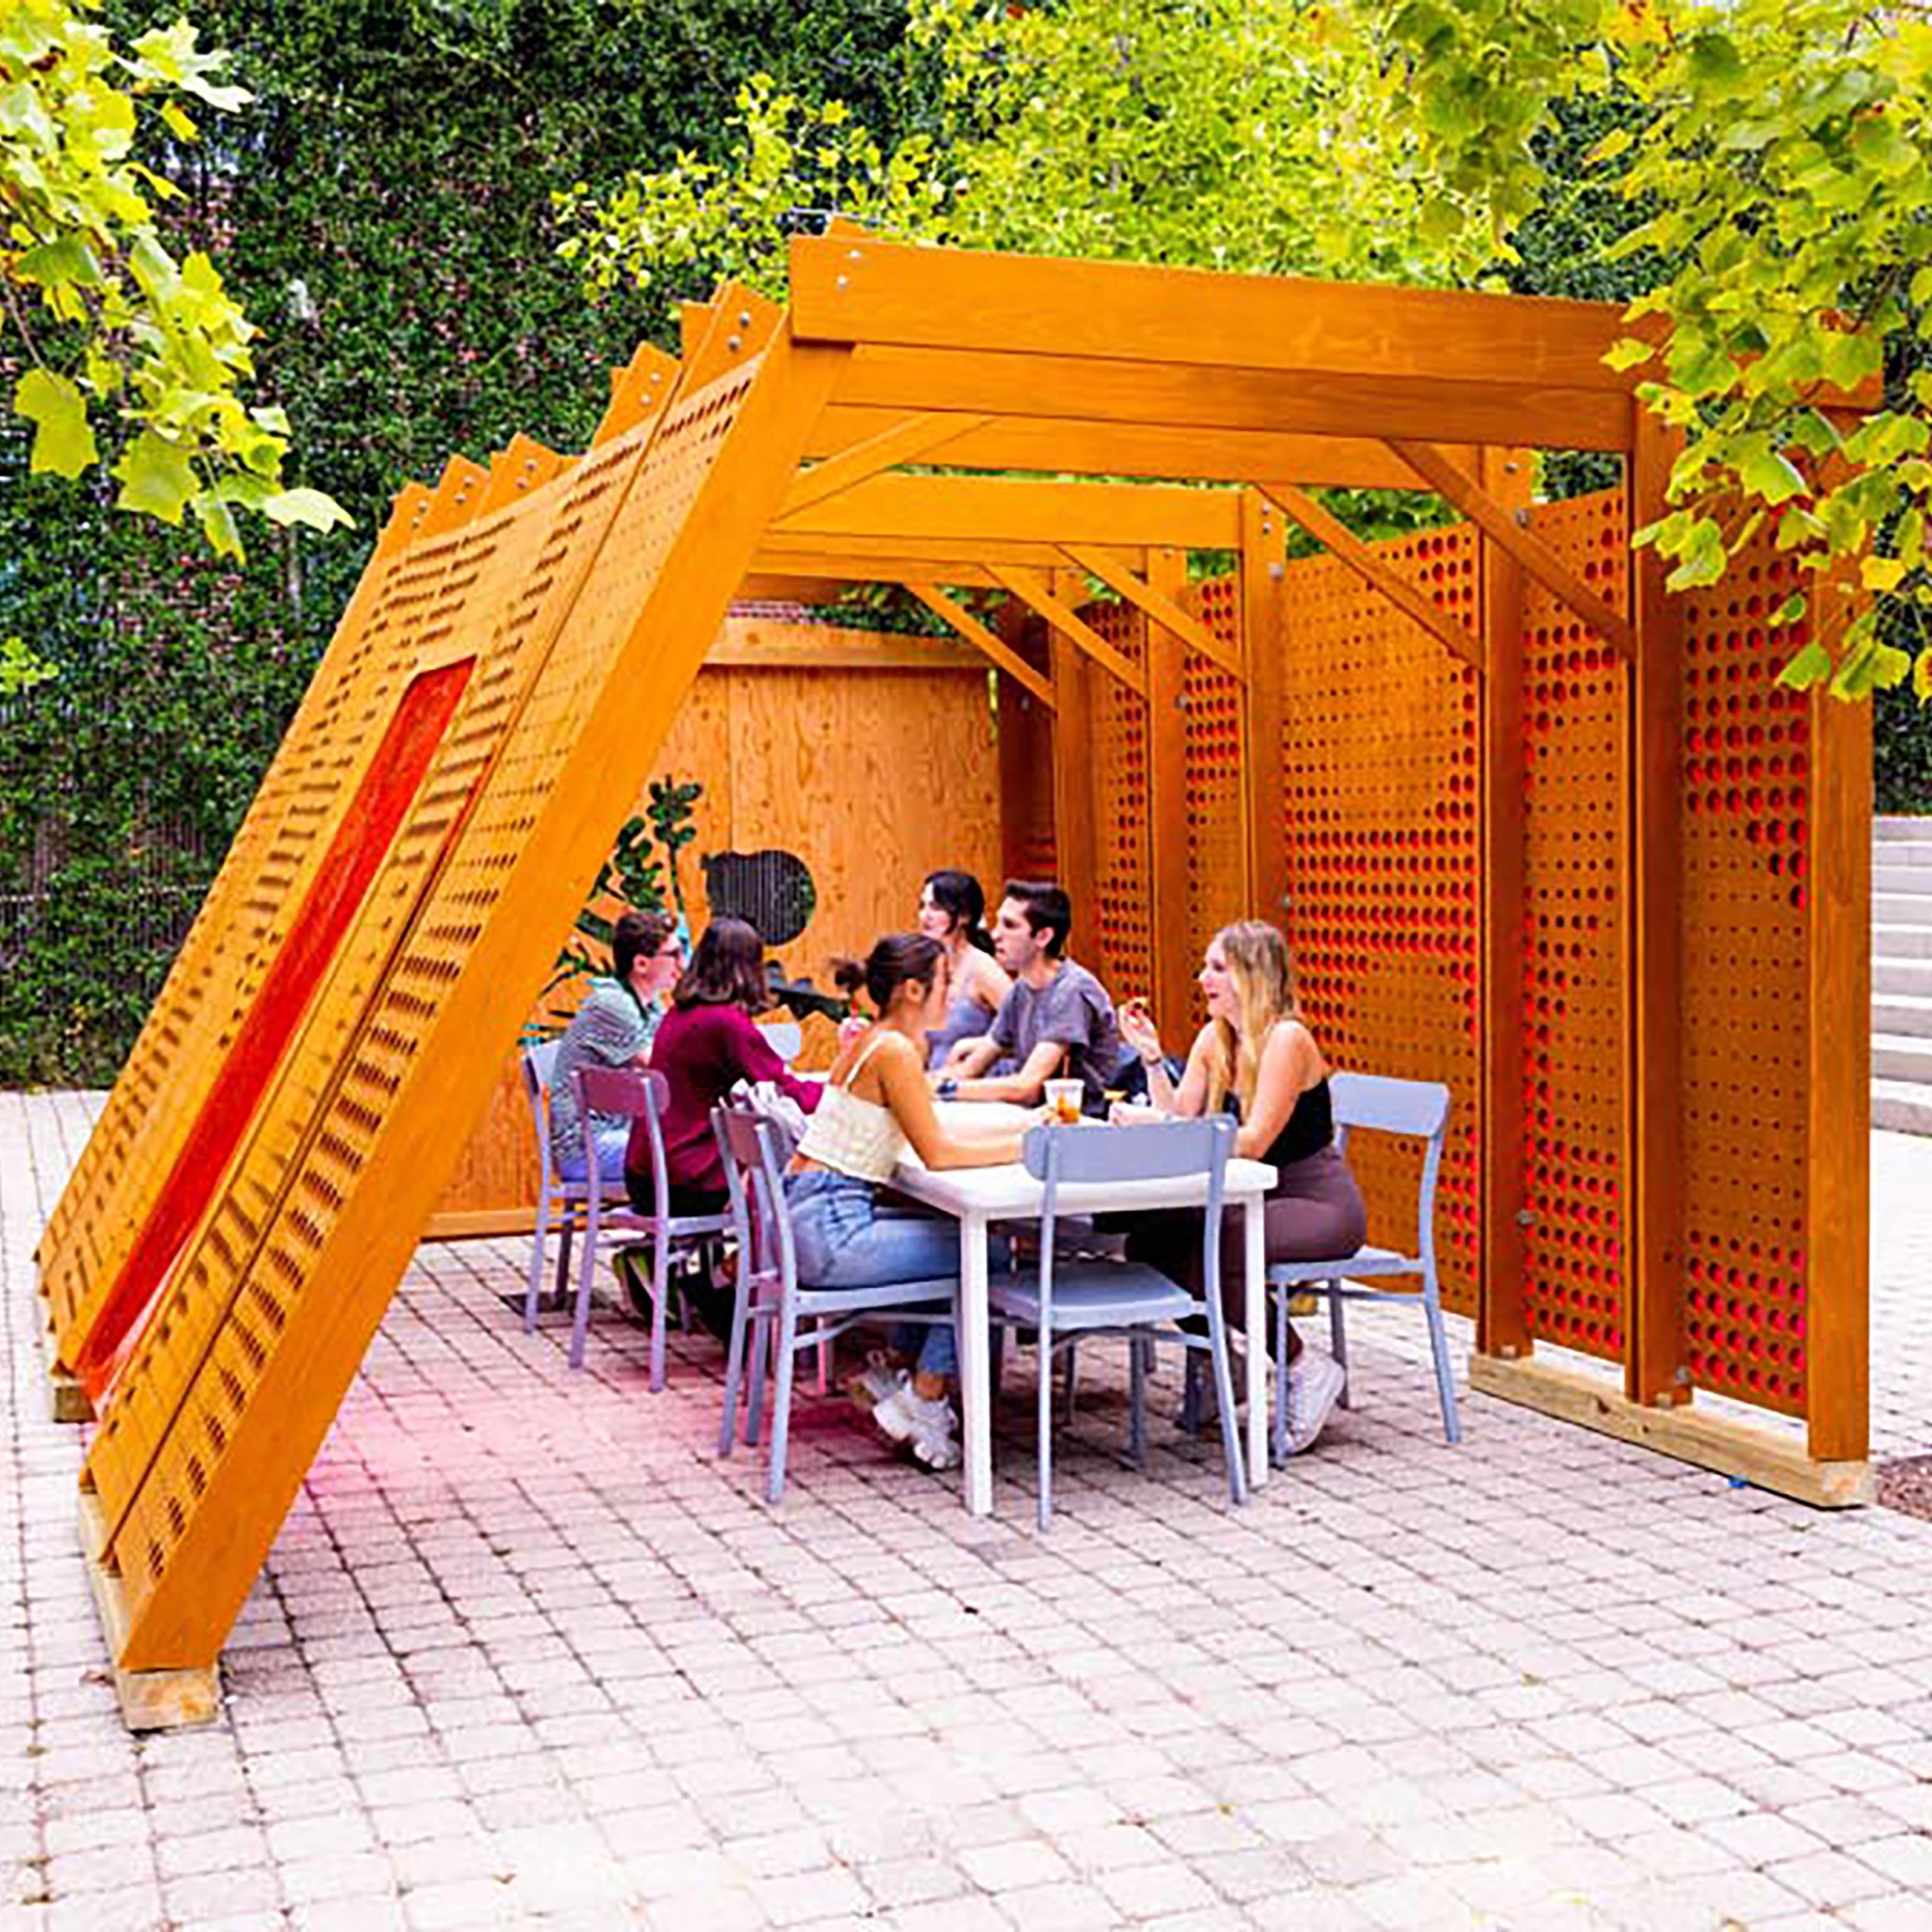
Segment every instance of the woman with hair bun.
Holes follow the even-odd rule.
[[[1146,1067],[1150,1099],[1163,1112],[1190,1118],[1225,1109],[1238,1115],[1236,1154],[1269,1162],[1278,1177],[1265,1206],[1265,1256],[1269,1263],[1351,1255],[1366,1239],[1366,1214],[1359,1188],[1342,1153],[1334,1145],[1328,1067],[1312,1034],[1298,1014],[1291,958],[1283,935],[1267,923],[1245,920],[1223,928],[1209,944],[1199,978],[1209,1017],[1193,1042],[1178,1090],[1168,1073],[1157,1030],[1142,1001],[1128,1001],[1119,1012],[1121,1034]],[[1332,1358],[1303,1344],[1291,1328],[1288,1373],[1294,1391],[1293,1449],[1305,1447],[1319,1435],[1344,1388],[1344,1373]],[[1129,1253],[1199,1291],[1203,1249],[1199,1212],[1146,1217],[1129,1238]],[[1224,1217],[1222,1274],[1224,1303],[1234,1325],[1245,1319],[1239,1216]]]
[[[1018,1158],[1021,1133],[1013,1127],[961,1133],[940,1124],[926,1075],[924,1038],[946,1010],[950,985],[948,952],[942,940],[923,933],[881,938],[863,963],[841,962],[836,981],[849,994],[863,988],[879,1018],[844,1043],[795,1156],[786,1188],[799,1282],[806,1285],[855,1287],[956,1276],[960,1250],[954,1222],[915,1211],[891,1191],[891,1178],[908,1145],[931,1170],[1000,1165]],[[895,1355],[879,1356],[853,1383],[853,1394],[889,1438],[910,1444],[919,1459],[935,1469],[952,1467],[960,1459],[948,1387],[957,1368],[952,1326],[906,1324],[894,1335]]]
[[[922,885],[918,908],[919,932],[939,940],[947,951],[950,971],[950,996],[943,1018],[926,1036],[928,1067],[942,1068],[957,1042],[985,1035],[1012,987],[1012,980],[994,958],[993,940],[985,925],[985,901],[982,888],[974,875],[958,869],[943,869],[930,873]]]

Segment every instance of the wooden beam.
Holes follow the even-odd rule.
[[[964,555],[986,542],[1226,548],[1238,541],[1238,499],[1233,491],[1146,483],[1014,480],[979,477],[876,475],[824,500],[786,510],[772,534],[835,539],[947,540]]]
[[[884,471],[932,453],[984,425],[986,418],[939,412],[927,412],[902,419],[827,457],[797,477],[782,504],[778,521],[782,521]]]
[[[1144,674],[1113,646],[1088,625],[1067,603],[1057,596],[1045,581],[1024,569],[995,564],[990,567],[997,582],[1050,621],[1056,636],[1064,638],[1140,697],[1146,698],[1148,688]]]
[[[489,465],[490,475],[477,514],[483,518],[539,488],[574,465],[575,458],[568,458],[519,433],[504,450],[493,453]]]
[[[889,551],[873,555],[856,555],[845,552],[802,549],[761,551],[755,555],[746,580],[809,580],[846,586],[883,583],[902,583],[910,576],[963,588],[997,588],[991,573],[985,566],[952,559]]]
[[[1866,1455],[1869,1443],[1871,1053],[1870,1019],[1872,706],[1835,699],[1822,685],[1812,693],[1806,923],[1808,1009],[1805,1216],[1808,1264],[1806,1410],[1810,1454],[1827,1462]],[[1815,634],[1835,655],[1839,635],[1857,608],[1856,577],[1833,572],[1814,594],[1825,616]]]
[[[1026,879],[1058,872],[1058,864],[1040,864],[1040,847],[1052,844],[1056,766],[1055,747],[1055,722],[1052,708],[1039,701],[1034,691],[1005,673],[996,674],[996,691],[1002,878]],[[1035,671],[1040,659],[1051,660],[1043,634],[1037,646],[1028,638],[1038,622],[1019,601],[1008,598],[994,612],[994,626],[1001,642]]]
[[[451,456],[412,533],[411,543],[422,543],[472,522],[488,489],[489,473],[484,467],[460,456]]]
[[[1125,598],[1162,629],[1239,679],[1245,675],[1241,665],[1203,623],[1183,609],[1170,595],[1096,547],[1071,543],[1063,547],[1070,560]],[[1185,559],[1179,577],[1165,573],[1177,590],[1185,584]],[[1238,543],[1238,526],[1234,534]]]
[[[1635,638],[1632,625],[1614,607],[1587,585],[1529,525],[1526,495],[1519,515],[1505,508],[1430,443],[1390,438],[1390,447],[1420,474],[1433,490],[1474,522],[1490,541],[1509,552],[1522,570],[1568,606],[1589,629],[1610,643],[1628,660],[1634,654]]]
[[[1490,383],[1243,368],[1220,369],[1121,359],[868,345],[855,349],[834,402],[902,411],[939,409],[1187,430],[1202,434],[1404,436],[1447,444],[1487,444],[1621,452],[1628,447],[1629,399],[1620,391],[1525,385],[1513,390]],[[1257,481],[1280,472],[1249,469],[1233,473]]]
[[[1538,1361],[1505,1362],[1476,1352],[1469,1359],[1470,1389],[1747,1482],[1754,1487],[1826,1509],[1857,1506],[1874,1500],[1872,1466],[1864,1459],[1814,1460],[1794,1438],[1773,1434],[1723,1417],[1702,1415],[1688,1410],[1657,1410],[1634,1403],[1604,1380],[1585,1373],[1558,1368]]]
[[[1488,672],[1481,687],[1481,1206],[1477,1347],[1487,1355],[1513,1359],[1529,1356],[1532,1344],[1525,1293],[1524,1027],[1526,852],[1525,810],[1523,570],[1516,552],[1485,533],[1479,547],[1479,595]],[[1486,451],[1481,458],[1484,493],[1509,514],[1530,500],[1530,458],[1528,452]]]
[[[609,404],[590,441],[594,448],[621,435],[663,407],[675,389],[680,371],[678,361],[647,344],[640,345],[625,369],[611,370],[612,394]]]
[[[984,677],[986,667],[982,652],[968,643],[927,636],[879,633],[827,624],[791,623],[729,616],[704,662],[705,669],[953,671]]]
[[[1618,304],[1329,282],[861,242],[800,237],[791,243],[790,289],[799,340],[994,350],[999,352],[1467,382],[1505,388],[1546,384],[1629,396],[1638,378],[1607,365],[1604,354],[1631,331]]]
[[[994,664],[1052,712],[1057,702],[1055,686],[1017,654],[1009,646],[935,584],[903,579],[905,587]]]
[[[1441,609],[1386,564],[1368,547],[1319,504],[1292,485],[1269,484],[1262,486],[1283,511],[1324,545],[1338,560],[1350,567],[1459,657],[1480,671],[1484,667],[1481,646],[1458,620]]]
[[[1288,879],[1285,807],[1284,736],[1288,635],[1285,594],[1284,524],[1281,514],[1259,491],[1244,491],[1240,571],[1243,657],[1249,672],[1243,708],[1243,775],[1248,856],[1247,900],[1257,915],[1286,928]]]
[[[1084,417],[1026,416],[1002,414],[948,444],[947,461],[967,469],[1242,483],[1257,476],[1279,476],[1307,487],[1417,489],[1423,481],[1378,437],[1278,433],[1268,430],[1195,429],[1165,424],[1093,421]],[[840,406],[828,411],[807,455],[826,457],[906,419],[902,412],[860,406]],[[1473,465],[1472,448],[1443,445],[1451,460]]]
[[[759,547],[760,559],[778,559],[811,555],[836,555],[862,561],[923,564],[926,568],[915,573],[930,576],[960,564],[1001,563],[1043,572],[1064,565],[1064,554],[1057,542],[988,538],[972,539],[947,535],[840,535],[776,526],[763,534]]]
[[[786,328],[786,310],[741,284],[721,286],[709,308],[710,326],[700,345],[684,355],[682,378],[676,393],[680,400],[698,394],[722,377],[743,369],[753,362]]]
[[[1149,887],[1154,971],[1153,1005],[1163,1038],[1177,1042],[1193,1036],[1195,969],[1192,927],[1185,723],[1185,659],[1187,639],[1142,605],[1147,671],[1147,739],[1149,799]],[[1186,553],[1163,548],[1150,555],[1146,580],[1133,579],[1150,593],[1150,601],[1182,616],[1174,599],[1186,584]]]

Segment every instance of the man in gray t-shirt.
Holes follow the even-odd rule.
[[[936,1079],[940,1095],[1038,1104],[1046,1079],[1065,1077],[1082,1080],[1087,1111],[1101,1112],[1104,1085],[1122,1058],[1122,1047],[1112,1003],[1094,975],[1062,955],[1071,920],[1067,896],[1057,886],[1014,881],[1008,884],[993,930],[996,955],[1015,981],[987,1034],[960,1042]],[[1009,1058],[1016,1071],[990,1078],[981,1076],[1003,1057]]]

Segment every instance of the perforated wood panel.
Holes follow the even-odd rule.
[[[1550,592],[1530,582],[1524,593],[1524,737],[1525,852],[1523,1014],[1524,1298],[1531,1335],[1590,1353],[1621,1360],[1629,1334],[1628,1183],[1623,1134],[1628,811],[1625,671],[1616,653]],[[1536,509],[1534,528],[1597,592],[1620,610],[1628,609],[1629,570],[1624,496],[1616,490]]]
[[[93,1320],[167,1182],[187,1128],[222,1076],[227,1054],[291,924],[416,652],[417,638],[398,614],[413,606],[436,607],[441,565],[378,553],[345,617],[237,837],[63,1195],[39,1248],[41,1273],[62,1360],[72,1364],[86,1343]]]
[[[1335,1067],[1447,1083],[1453,1096],[1451,1128],[1438,1198],[1437,1236],[1445,1298],[1455,1307],[1472,1308],[1477,1258],[1480,1100],[1479,696],[1475,673],[1345,566],[1324,556],[1289,564],[1282,583],[1288,634],[1283,738],[1290,936],[1295,952],[1304,1015]],[[1376,546],[1379,555],[1472,629],[1477,622],[1476,547],[1469,531],[1459,527]],[[1349,1151],[1369,1207],[1371,1236],[1393,1244],[1413,1239],[1419,1150],[1371,1136]]]
[[[217,1648],[371,1333],[460,1137],[448,1117],[480,1109],[497,1062],[548,962],[552,944],[695,671],[776,490],[794,468],[807,415],[795,409],[797,438],[778,445],[747,439],[727,478],[717,466],[754,377],[747,369],[677,406],[655,434],[637,432],[595,450],[545,503],[518,506],[496,597],[477,601],[452,651],[473,650],[476,667],[440,753],[219,1199],[126,1365],[89,1463],[130,1609],[126,1667],[196,1661]],[[708,487],[721,506],[707,514],[703,544],[687,526]],[[654,607],[661,569],[676,554],[680,587]],[[763,419],[793,422],[774,400]]]
[[[1090,916],[1076,905],[1074,950],[1110,990],[1145,992],[1154,984],[1153,937],[1150,916],[1150,770],[1147,704],[1108,671],[1096,669],[1092,676],[1096,904]],[[1096,603],[1079,613],[1092,630],[1143,671],[1146,659],[1145,624],[1137,611],[1121,603]]]
[[[1721,591],[1686,598],[1682,712],[1682,995],[1684,1278],[1681,1287],[1686,1358],[1694,1383],[1775,1410],[1798,1414],[1805,1409],[1810,1261],[1806,1249],[1809,1009],[1806,947],[1812,741],[1809,699],[1776,684],[1776,672],[1803,640],[1793,631],[1767,632],[1764,621],[1796,585],[1768,537],[1748,551]]]
[[[1241,682],[1198,651],[1187,654],[1184,667],[1184,729],[1191,935],[1195,954],[1202,954],[1216,931],[1247,914],[1245,841],[1243,824],[1242,705]],[[1181,601],[1238,659],[1241,650],[1239,578],[1211,579],[1187,588]]]

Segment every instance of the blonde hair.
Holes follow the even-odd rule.
[[[1253,1104],[1262,1052],[1273,1028],[1280,1021],[1297,1017],[1294,971],[1287,943],[1277,928],[1262,921],[1238,921],[1220,930],[1214,939],[1224,954],[1240,1014],[1238,1027],[1222,1019],[1213,1020],[1206,1058],[1208,1112],[1219,1112],[1232,1088],[1245,1118]]]

